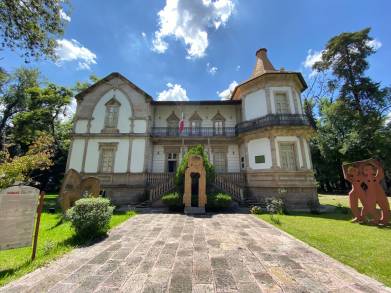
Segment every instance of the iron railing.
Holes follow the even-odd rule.
[[[308,126],[310,125],[305,115],[299,114],[268,114],[268,115],[258,118],[246,121],[240,122],[234,127],[215,128],[213,127],[196,127],[198,128],[185,127],[181,133],[177,127],[172,128],[168,127],[152,127],[151,134],[152,137],[233,137],[241,133],[271,126],[278,126],[282,125],[293,126]]]
[[[153,127],[151,131],[151,136],[156,137],[234,137],[236,134],[235,127],[216,128],[212,127],[196,127],[198,128],[185,127],[180,133],[177,127],[173,128],[165,127]]]
[[[251,120],[241,122],[236,125],[236,132],[237,134],[270,126],[288,125],[291,126],[305,126],[310,125],[305,115],[299,114],[269,114],[263,117]]]

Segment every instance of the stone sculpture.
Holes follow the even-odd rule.
[[[205,206],[207,202],[206,191],[206,172],[203,163],[203,157],[196,155],[190,155],[188,161],[188,166],[185,172],[184,191],[183,202],[185,206],[185,210],[187,208],[191,208],[192,188],[192,174],[199,174],[198,189],[198,208],[205,210]]]
[[[88,177],[83,179],[79,172],[71,168],[65,175],[60,191],[60,202],[62,209],[64,213],[79,199],[86,195],[91,195],[95,197],[99,196],[101,188],[99,179],[94,177]]]
[[[390,206],[387,197],[383,188],[381,182],[384,177],[384,171],[379,161],[374,159],[368,159],[370,160],[359,161],[348,164],[344,164],[343,167],[344,178],[352,184],[352,188],[349,194],[349,200],[352,213],[354,217],[353,222],[363,222],[368,216],[371,218],[370,223],[373,224],[377,224],[388,225],[390,218]],[[358,206],[358,201],[360,200],[363,207],[360,212]],[[377,212],[376,205],[379,205],[381,211],[381,215]]]

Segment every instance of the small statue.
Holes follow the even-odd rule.
[[[366,206],[366,194],[362,187],[363,178],[360,174],[360,170],[353,166],[343,166],[344,178],[352,184],[352,188],[349,194],[349,201],[351,210],[354,217],[352,222],[362,222],[364,217],[363,212],[364,209],[360,210],[358,206],[360,200],[363,207]]]
[[[359,161],[349,164],[343,165],[343,170],[344,178],[352,184],[352,188],[349,194],[349,199],[350,205],[354,218],[351,222],[363,222],[369,215],[371,218],[370,224],[375,224],[388,225],[390,218],[390,206],[386,195],[381,183],[384,177],[384,172],[379,160],[370,159],[369,160]],[[358,206],[358,201],[360,200],[363,207],[360,213]],[[375,205],[379,205],[381,212],[381,217],[380,217]]]

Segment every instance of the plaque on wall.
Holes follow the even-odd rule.
[[[39,189],[28,186],[13,186],[0,191],[0,250],[3,250],[31,246],[32,242],[32,237],[34,229],[34,222],[37,209],[39,194]]]

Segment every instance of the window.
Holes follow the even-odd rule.
[[[259,164],[261,163],[265,163],[265,156],[263,155],[258,155],[260,156],[255,156],[255,163]]]
[[[218,173],[222,173],[226,172],[226,153],[222,152],[216,152],[213,154],[213,158],[215,170]]]
[[[175,173],[177,168],[177,154],[175,153],[168,153],[167,158],[167,172],[170,173]]]
[[[115,158],[116,146],[110,145],[106,146],[102,145],[100,149],[100,166],[99,171],[103,173],[113,173],[114,171],[114,164]]]
[[[241,157],[241,169],[244,169],[245,168],[245,164],[244,157]]]
[[[217,135],[223,135],[224,133],[224,121],[221,121],[218,120],[214,121],[214,134]]]
[[[283,114],[290,113],[290,109],[289,102],[287,95],[284,93],[278,93],[276,94],[275,95],[276,113]]]
[[[176,115],[174,111],[173,111],[169,117],[167,119],[168,135],[171,136],[177,136],[179,133],[179,119]]]
[[[199,120],[194,120],[190,122],[191,129],[191,133],[194,135],[200,135],[201,133],[201,121]]]
[[[293,143],[280,143],[279,146],[280,153],[281,167],[284,169],[292,170],[296,170],[297,169],[296,162],[295,147]]]
[[[105,125],[105,128],[109,129],[113,129],[117,128],[119,112],[120,103],[113,97],[110,101],[106,103]]]

